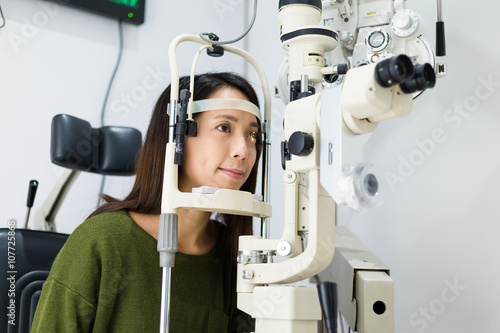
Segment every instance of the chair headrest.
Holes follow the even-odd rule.
[[[60,114],[53,117],[51,127],[51,146],[50,153],[52,162],[57,165],[74,170],[90,172],[106,175],[132,175],[135,169],[136,157],[142,145],[142,136],[140,131],[130,127],[106,126],[99,128],[92,128],[89,122],[66,114]]]

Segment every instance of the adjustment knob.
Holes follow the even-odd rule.
[[[397,12],[393,17],[391,26],[393,31],[396,36],[403,38],[409,37],[415,34],[417,37],[422,33],[420,25],[420,20],[418,15],[410,10],[406,9]]]
[[[404,30],[406,30],[411,27],[412,23],[412,20],[408,13],[403,12],[395,17],[394,16],[393,23],[394,27]]]
[[[346,31],[340,31],[339,34],[339,39],[343,45],[349,45],[353,44],[354,40],[354,36],[350,33]]]
[[[310,154],[313,149],[314,145],[314,140],[311,134],[297,131],[292,134],[289,139],[288,146],[290,153],[294,155],[301,156],[306,156]]]

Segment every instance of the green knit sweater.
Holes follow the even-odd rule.
[[[161,271],[157,249],[157,241],[134,222],[125,210],[97,215],[84,222],[73,232],[55,260],[49,276],[43,287],[41,296],[36,312],[31,332],[117,332],[122,333],[159,332],[161,292]],[[175,266],[172,270],[170,333],[209,332],[245,332],[253,330],[253,320],[236,308],[235,278],[231,273],[231,263],[228,253],[227,237],[222,230],[218,244],[206,255],[189,255],[177,252]]]

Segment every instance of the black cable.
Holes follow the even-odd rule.
[[[251,21],[245,32],[239,37],[235,39],[226,41],[218,41],[218,38],[216,34],[212,33],[203,32],[199,34],[200,38],[201,38],[205,41],[213,45],[230,44],[237,42],[246,36],[251,29],[256,19],[257,9],[257,4],[258,0],[254,0],[254,7],[253,16]],[[211,38],[216,38],[214,39]]]
[[[3,28],[5,25],[6,24],[4,14],[3,16],[3,12],[0,4],[0,15],[2,19],[3,22],[1,26],[0,24],[0,28]]]
[[[108,86],[104,101],[101,112],[101,127],[104,126],[104,119],[105,111],[109,95],[113,82],[121,61],[123,50],[123,35],[122,20],[119,20],[119,52],[117,62],[116,64],[109,83]]]
[[[101,127],[105,126],[104,125],[104,120],[106,107],[110,91],[112,86],[118,69],[121,62],[123,51],[123,33],[122,20],[118,20],[119,34],[119,52],[117,61],[109,83],[103,104],[101,112]],[[101,196],[103,192],[104,188],[105,180],[106,176],[104,174],[102,177],[97,203],[97,207],[99,207],[101,202]]]

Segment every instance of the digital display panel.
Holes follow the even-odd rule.
[[[122,5],[127,6],[131,8],[138,8],[139,2],[139,0],[107,0],[109,1],[117,3]]]
[[[71,6],[77,8],[82,9],[110,17],[120,19],[124,22],[138,25],[144,23],[145,0],[51,0],[54,2]]]

